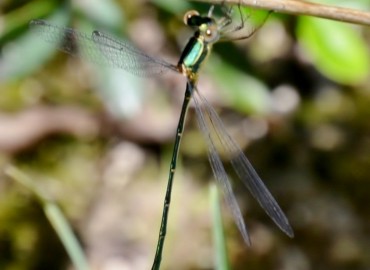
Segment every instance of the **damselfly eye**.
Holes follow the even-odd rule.
[[[217,25],[213,24],[211,25],[203,25],[200,27],[200,31],[202,34],[206,42],[212,42],[212,43],[216,42],[219,38],[220,35],[217,28]],[[205,27],[202,27],[203,26]]]
[[[199,16],[199,12],[195,10],[191,10],[187,12],[186,12],[183,19],[185,24],[186,25],[193,26],[197,25],[193,22],[192,18],[194,18],[194,16]]]

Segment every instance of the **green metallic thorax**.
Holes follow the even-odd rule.
[[[204,37],[197,32],[193,37],[191,37],[183,51],[178,63],[178,67],[182,73],[186,76],[191,80],[195,82],[197,79],[198,73],[202,65],[205,61],[211,51],[212,45],[204,41]]]

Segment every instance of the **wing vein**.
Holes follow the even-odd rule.
[[[224,125],[216,112],[205,98],[198,92],[199,97],[212,122],[213,127],[224,149],[229,155],[231,159],[230,161],[239,178],[244,184],[250,192],[267,214],[275,223],[278,227],[290,237],[295,236],[287,218],[274,198],[256,172],[251,164],[238,145],[228,133]]]

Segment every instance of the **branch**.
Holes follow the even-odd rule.
[[[38,107],[31,108],[16,114],[6,114],[0,113],[0,152],[16,153],[17,152],[25,149],[48,135],[58,133],[70,134],[81,137],[87,137],[96,136],[99,131],[99,123],[93,115],[77,107],[72,107],[68,106],[55,108],[44,106],[40,106]]]
[[[297,0],[190,0],[193,1],[204,2],[214,4],[222,4],[222,3],[235,5],[239,4],[259,9],[273,10],[275,12],[290,14],[295,15],[302,15],[313,16],[328,19],[345,22],[370,26],[370,13],[358,10],[350,9],[342,7],[338,7],[303,1]]]

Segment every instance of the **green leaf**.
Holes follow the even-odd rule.
[[[268,88],[260,81],[256,78],[247,74],[224,62],[223,62],[214,55],[213,55],[207,64],[207,69],[211,73],[214,80],[220,87],[223,92],[224,98],[230,103],[231,107],[243,113],[265,113],[269,108],[269,101],[270,103]]]
[[[35,34],[30,31],[26,31],[24,34],[13,40],[13,42],[6,45],[6,51],[0,59],[0,80],[9,80],[21,78],[28,75],[36,70],[52,57],[56,50],[54,47],[50,46],[38,38]],[[52,15],[49,19],[59,25],[66,25],[70,15],[69,11],[65,9],[60,9]]]
[[[369,74],[369,52],[364,41],[356,30],[352,26],[327,20],[305,17],[301,17],[298,24],[297,33],[299,41],[304,49],[310,57],[313,63],[319,71],[329,78],[339,83],[350,84],[357,84],[363,82]]]

